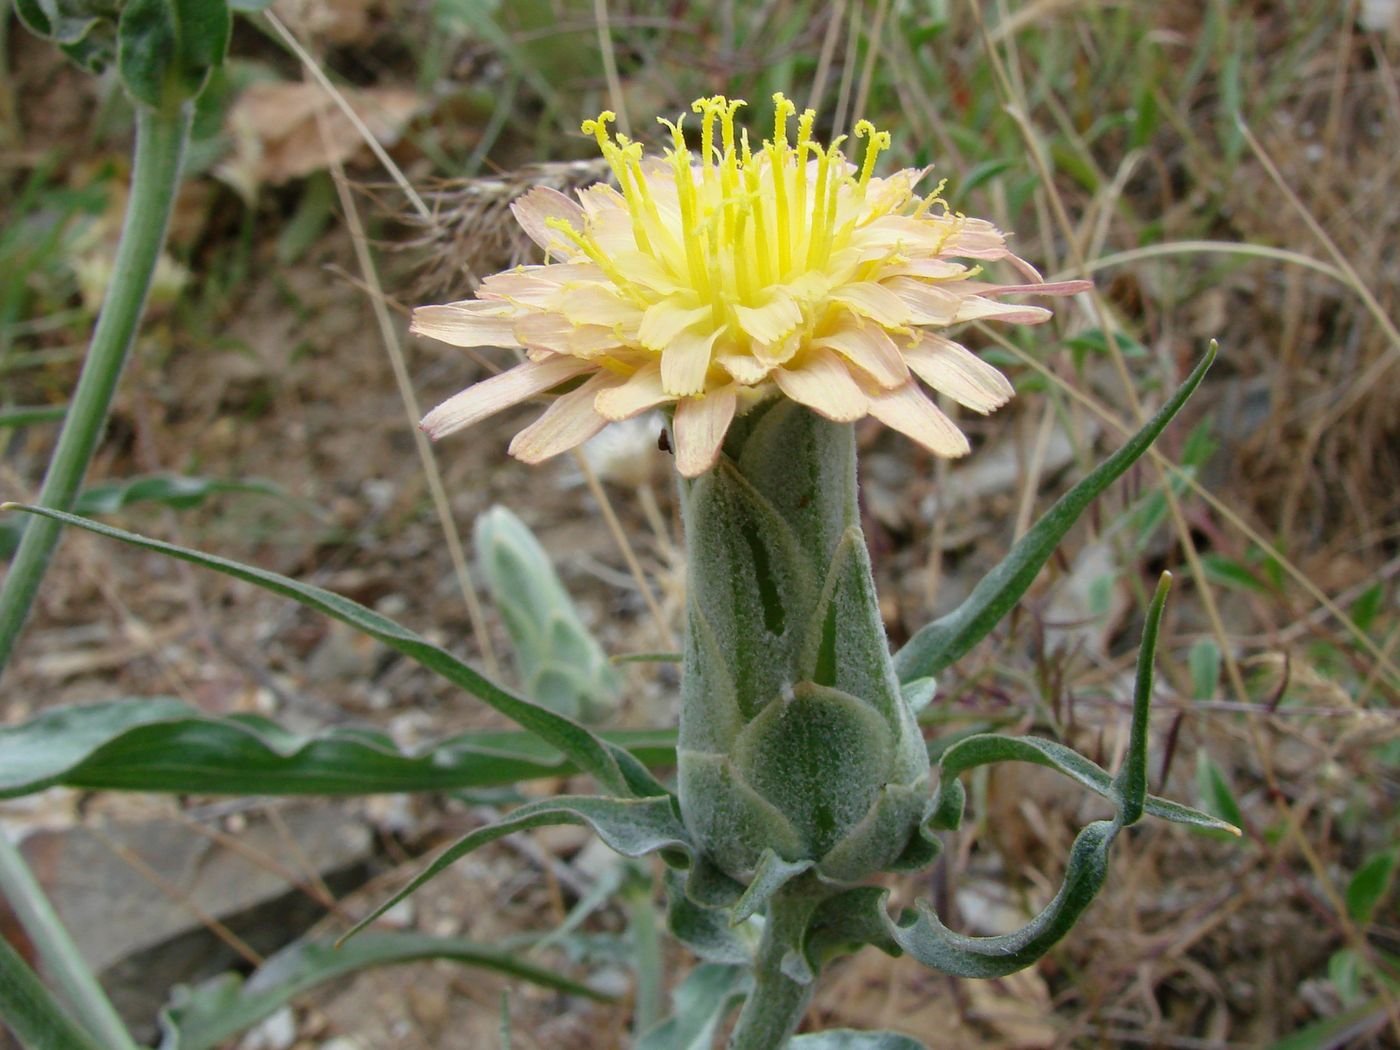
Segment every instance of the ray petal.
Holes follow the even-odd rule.
[[[440,404],[425,416],[419,425],[433,441],[471,425],[495,413],[545,391],[592,368],[589,362],[574,358],[557,356],[541,362],[526,362],[509,370],[476,383]]]
[[[610,373],[598,373],[574,390],[562,395],[532,424],[515,435],[508,448],[510,454],[525,463],[534,464],[576,447],[598,433],[609,421],[594,408],[595,399],[600,392],[620,382],[620,378]]]
[[[967,454],[971,448],[965,436],[948,417],[929,400],[913,380],[897,390],[877,392],[870,397],[870,414],[886,425],[906,435],[938,456],[954,458]]]
[[[833,349],[867,373],[882,387],[889,389],[903,385],[909,378],[908,368],[892,338],[880,327],[873,325],[849,325],[813,341],[814,346]]]
[[[932,388],[949,396],[965,407],[986,414],[1006,403],[1014,394],[1013,387],[1003,374],[958,343],[930,333],[922,333],[918,342],[904,351],[904,357],[912,371]]]
[[[672,398],[662,386],[660,365],[655,361],[639,369],[618,386],[600,391],[595,401],[595,409],[609,421],[619,421],[631,418]]]
[[[687,397],[700,393],[704,388],[706,376],[711,362],[711,350],[719,331],[703,332],[694,328],[689,328],[677,334],[662,351],[661,374],[664,389],[672,396]]]
[[[851,422],[867,415],[869,407],[869,398],[851,376],[844,360],[834,352],[819,347],[807,353],[801,367],[777,369],[772,375],[780,390],[789,398],[836,422]]]
[[[540,247],[552,255],[573,259],[586,257],[576,247],[547,225],[547,219],[556,218],[566,221],[577,231],[583,232],[585,216],[583,208],[561,192],[545,186],[537,186],[511,203],[511,211],[526,234]]]
[[[676,447],[676,467],[684,477],[693,478],[712,468],[718,459],[723,441],[736,410],[737,400],[733,385],[727,385],[697,398],[685,398],[678,403],[673,424]]]
[[[1051,311],[1042,307],[1023,304],[1004,303],[979,296],[973,295],[962,298],[958,305],[954,323],[991,319],[1022,324],[1034,324],[1046,322],[1052,315]]]
[[[671,298],[653,304],[645,312],[639,327],[638,340],[648,349],[663,350],[672,343],[683,330],[709,316],[711,311],[707,305],[689,309],[679,305]]]
[[[832,299],[845,305],[858,315],[868,318],[885,327],[899,327],[909,322],[910,309],[898,295],[876,282],[858,282],[843,286],[832,294]]]
[[[499,302],[485,302],[470,300],[448,304],[424,306],[414,309],[410,331],[459,347],[493,346],[515,348],[521,345],[514,335],[513,326],[519,311]]]

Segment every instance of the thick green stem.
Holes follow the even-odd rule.
[[[174,203],[193,110],[192,102],[158,111],[138,106],[132,185],[110,283],[90,346],[39,496],[40,505],[63,510],[71,509],[104,428],[109,407],[141,317]],[[0,836],[0,886],[38,950],[49,973],[59,983],[80,1021],[105,1048],[135,1050],[136,1045],[16,849]],[[0,592],[0,675],[4,670],[58,542],[61,525],[39,517],[29,522]]]
[[[165,112],[138,106],[136,144],[130,196],[110,283],[78,382],[37,502],[43,506],[67,511],[72,506],[105,425],[109,407],[143,310],[174,202],[193,106],[188,103]],[[61,527],[56,521],[36,519],[29,522],[0,592],[0,675],[4,671],[58,541]]]
[[[112,1050],[136,1050],[136,1045],[117,1013],[16,848],[0,833],[0,888],[44,962],[49,976],[61,990],[82,1026],[105,1048]]]
[[[770,903],[763,937],[753,965],[754,985],[745,1002],[729,1042],[729,1050],[780,1050],[797,1029],[813,996],[816,982],[815,975],[808,974],[806,982],[796,980],[783,970],[784,958],[799,952],[803,936],[814,909],[827,894],[811,878],[801,878],[780,891]]]

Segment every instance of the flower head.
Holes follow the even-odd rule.
[[[413,330],[454,345],[522,349],[525,361],[452,397],[426,416],[421,426],[435,439],[533,396],[572,383],[535,422],[515,436],[509,451],[530,464],[575,447],[608,425],[658,406],[674,405],[673,441],[680,472],[691,478],[713,467],[734,414],[759,400],[779,393],[839,423],[872,415],[942,457],[967,452],[967,439],[924,392],[921,382],[977,412],[991,412],[1013,394],[1004,375],[935,329],[983,318],[1035,324],[1051,316],[1044,308],[999,301],[1014,293],[1071,294],[1088,288],[1087,282],[1048,283],[1006,248],[1004,235],[989,223],[950,212],[936,189],[921,198],[913,189],[926,172],[908,168],[881,179],[873,171],[891,136],[862,120],[854,129],[865,150],[859,167],[842,153],[843,135],[826,146],[811,138],[815,112],[801,113],[779,93],[773,136],[755,148],[733,119],[744,102],[719,96],[696,100],[701,142],[698,156],[688,148],[680,117],[668,126],[673,146],[659,159],[608,127],[612,112],[585,123],[614,171],[618,188],[602,183],[578,192],[578,200],[538,187],[511,206],[523,229],[547,252],[546,264],[520,267],[484,279],[473,300],[417,309]],[[981,262],[1004,259],[1024,274],[1023,284],[997,285],[980,281]]]

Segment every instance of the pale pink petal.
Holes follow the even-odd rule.
[[[654,304],[645,311],[638,333],[638,340],[648,349],[663,350],[685,329],[711,315],[711,309],[707,306],[688,308],[680,305],[674,300],[668,299]]]
[[[752,308],[736,304],[734,308],[740,327],[756,341],[766,344],[778,342],[787,336],[802,323],[803,317],[801,309],[791,298],[782,294],[776,294],[764,305]]]
[[[493,414],[543,392],[590,369],[590,362],[566,357],[555,357],[543,362],[528,362],[479,382],[448,399],[426,415],[419,426],[434,440],[473,424]]]
[[[899,431],[937,455],[947,458],[954,458],[967,454],[971,448],[966,438],[951,420],[926,397],[915,382],[911,383],[892,391],[881,391],[871,395],[869,413],[887,426]]]
[[[546,265],[521,266],[484,278],[476,293],[478,299],[503,300],[536,306],[544,304],[557,295],[564,286],[582,282],[603,283],[607,277],[596,264],[572,262]]]
[[[1031,281],[1038,283],[1044,283],[1044,278],[1036,268],[1027,261],[1012,253],[1008,252],[1006,258],[1011,264]]]
[[[789,398],[812,409],[821,415],[836,422],[851,422],[866,415],[869,407],[869,398],[851,376],[844,361],[833,351],[817,348],[809,351],[800,367],[778,369],[772,374],[777,386]]]
[[[685,398],[678,403],[673,424],[677,468],[684,477],[693,478],[711,469],[717,461],[725,435],[735,414],[737,399],[732,385],[727,385],[697,398]]]
[[[1014,388],[1002,373],[959,344],[937,335],[922,332],[919,341],[904,351],[904,357],[912,371],[932,388],[949,396],[967,408],[985,414],[1005,404],[1014,394]]]
[[[564,220],[581,233],[584,227],[584,211],[577,203],[558,191],[544,186],[537,186],[511,203],[511,210],[520,226],[537,245],[551,254],[569,258],[584,258],[583,253],[557,231],[548,227],[547,220],[553,218]]]
[[[764,381],[775,366],[764,362],[746,354],[733,353],[716,355],[716,362],[729,373],[734,380],[745,386],[754,386]]]
[[[659,362],[644,366],[627,378],[621,385],[607,389],[599,393],[595,402],[595,409],[610,421],[620,421],[630,418],[671,399],[662,386]]]
[[[897,345],[883,329],[873,325],[859,326],[851,325],[814,340],[812,345],[833,349],[867,373],[882,387],[895,388],[908,381],[909,372]]]
[[[586,283],[563,290],[556,299],[557,307],[568,319],[576,324],[590,324],[608,326],[620,325],[635,331],[642,318],[642,310],[633,302],[623,298],[612,286],[594,283]]]
[[[939,222],[952,225],[953,231],[940,254],[970,258],[989,259],[1015,258],[1006,246],[1005,235],[987,220],[974,218],[940,217]]]
[[[881,267],[880,272],[883,278],[903,276],[944,281],[956,280],[971,272],[967,266],[954,260],[934,257],[917,257],[901,259],[888,263]]]
[[[518,312],[512,307],[496,302],[482,302],[473,300],[454,303],[419,307],[413,311],[410,331],[459,347],[493,346],[515,348],[521,345],[514,335],[513,324]]]
[[[1012,294],[1031,294],[1057,296],[1062,296],[1078,294],[1093,289],[1093,282],[1085,280],[1068,281],[1049,283],[1042,282],[1013,285],[1000,285],[969,281],[959,286],[969,293],[990,297],[995,297]]]
[[[676,335],[662,351],[661,374],[664,388],[671,396],[686,397],[700,393],[704,389],[706,377],[711,361],[711,349],[718,335],[718,331],[705,332],[690,328]]]
[[[916,325],[948,325],[955,322],[961,302],[967,296],[960,290],[965,286],[961,283],[933,284],[908,277],[895,277],[887,280],[884,285],[904,302],[909,311],[910,323]]]
[[[898,327],[908,323],[910,316],[909,308],[900,297],[890,290],[875,282],[859,282],[843,286],[832,294],[831,298],[849,307],[853,312],[870,319],[885,327]]]
[[[596,396],[603,390],[620,382],[621,378],[610,373],[598,373],[575,390],[562,395],[532,424],[513,437],[508,450],[510,454],[525,463],[534,464],[576,447],[598,433],[608,422],[594,407]]]
[[[619,345],[618,337],[610,327],[575,324],[561,314],[550,311],[535,311],[517,318],[514,329],[518,344],[534,350],[540,349],[556,353],[587,357],[593,357],[613,349]]]
[[[954,323],[991,319],[1024,324],[1034,324],[1046,322],[1052,315],[1051,311],[1042,307],[1021,304],[1003,303],[977,296],[968,296],[960,300]]]

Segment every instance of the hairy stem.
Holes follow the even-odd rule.
[[[72,506],[105,426],[108,411],[144,308],[172,211],[193,110],[192,102],[157,110],[138,105],[131,192],[109,285],[90,346],[39,496],[40,505],[65,511]],[[135,1044],[100,985],[15,848],[0,835],[0,888],[14,909],[52,976],[61,986],[79,1020],[103,1046],[118,1050],[135,1050]],[[48,518],[30,520],[0,592],[0,672],[2,676],[58,542],[61,524]]]
[[[762,940],[753,964],[754,985],[745,1002],[729,1042],[729,1050],[779,1050],[786,1045],[800,1023],[814,994],[816,981],[815,974],[807,974],[805,981],[796,980],[782,969],[784,960],[790,953],[800,953],[803,935],[813,912],[826,895],[813,880],[805,877],[794,881],[776,894],[770,904]]]
[[[143,310],[173,205],[192,114],[192,103],[157,111],[139,105],[131,192],[109,286],[84,364],[37,502],[43,506],[65,511],[72,507],[106,422],[109,407]],[[46,518],[29,521],[0,593],[0,674],[4,669],[34,601],[58,541],[62,525]]]

